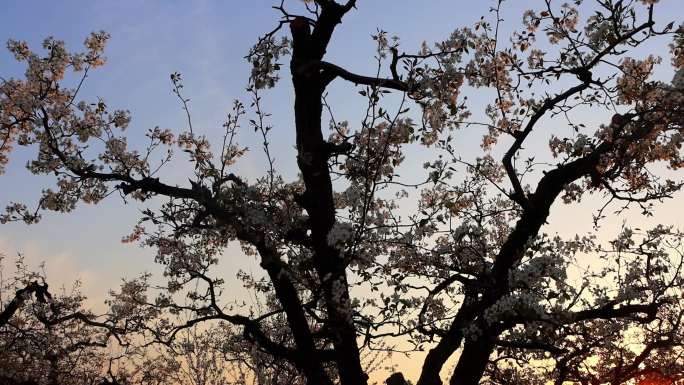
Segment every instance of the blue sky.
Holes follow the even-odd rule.
[[[147,129],[156,126],[178,130],[185,128],[185,116],[171,90],[169,74],[178,70],[183,74],[186,96],[190,98],[195,130],[217,137],[234,98],[249,101],[245,89],[250,68],[243,58],[259,35],[274,28],[279,14],[270,8],[276,2],[268,0],[198,0],[194,1],[74,0],[47,1],[29,0],[4,0],[0,28],[0,40],[11,38],[25,40],[33,47],[38,47],[43,38],[50,35],[65,40],[71,49],[78,50],[90,31],[105,30],[113,36],[107,49],[108,64],[91,74],[81,95],[86,101],[102,96],[110,107],[129,109],[134,117],[129,131],[132,146],[141,145],[140,138]],[[83,205],[68,215],[45,213],[43,221],[36,225],[11,224],[0,227],[0,251],[10,256],[23,251],[32,265],[46,260],[48,276],[53,283],[67,283],[80,278],[93,306],[101,306],[108,289],[116,286],[123,276],[132,277],[144,270],[159,271],[152,262],[154,251],[120,243],[121,237],[128,234],[138,216],[139,205],[124,206],[116,195],[96,207]],[[472,25],[494,2],[469,0],[358,0],[358,11],[351,12],[336,32],[327,56],[328,60],[359,73],[373,74],[375,45],[370,37],[378,27],[399,36],[406,51],[416,50],[422,41],[434,42],[446,38],[455,28]],[[279,170],[290,178],[296,175],[292,110],[292,94],[287,73],[283,72],[283,79],[277,88],[264,95],[264,106],[271,114],[273,151]],[[27,152],[19,151],[13,155],[7,174],[0,176],[0,206],[12,200],[34,201],[49,179],[31,175],[22,167],[28,158]],[[593,201],[579,209],[571,206],[554,207],[549,231],[573,233],[574,229],[590,230],[591,209],[599,204]],[[331,90],[330,99],[338,119],[354,120],[364,106],[352,86],[337,83]],[[240,137],[241,142],[254,150],[255,155],[237,165],[237,173],[251,178],[262,174],[265,164],[259,152],[259,138],[247,129]],[[684,208],[674,200],[661,207],[655,219],[641,219],[636,211],[630,214],[630,220],[639,224],[660,221],[684,226]],[[506,28],[519,28],[523,9],[539,7],[540,0],[508,0],[503,11]],[[684,16],[684,0],[662,0],[656,17],[665,23]],[[222,262],[224,270],[233,274],[237,268],[254,269],[253,261],[247,260],[237,248],[231,248]],[[477,154],[480,133],[460,132],[458,145],[467,156]],[[3,50],[0,54],[0,76],[20,76],[23,69]],[[548,139],[548,133],[531,138],[528,154],[541,150]],[[182,167],[166,171],[165,176],[180,183],[185,181]],[[640,51],[667,56],[664,41]],[[409,154],[409,174],[416,171],[425,159]],[[623,219],[614,218],[603,223],[613,235]],[[485,96],[471,93],[468,97],[480,108],[488,101]],[[586,121],[597,123],[604,115],[587,113]],[[660,75],[666,78],[672,74],[664,70]]]
[[[195,128],[211,135],[219,135],[222,122],[234,99],[249,100],[244,90],[250,68],[243,58],[258,36],[275,27],[279,14],[270,7],[276,3],[268,0],[246,1],[44,1],[30,0],[4,2],[0,40],[11,38],[27,41],[31,47],[38,48],[43,38],[51,36],[64,40],[72,50],[79,50],[85,37],[92,31],[106,30],[112,37],[106,51],[109,64],[91,73],[80,96],[88,101],[102,96],[110,107],[129,109],[134,117],[129,132],[134,147],[146,129],[156,126],[177,130],[185,128],[184,114],[171,91],[169,74],[176,71],[183,73],[186,96],[190,98]],[[100,302],[108,289],[115,286],[121,277],[134,275],[143,270],[156,270],[151,261],[152,251],[120,243],[121,236],[127,234],[137,217],[138,205],[123,206],[115,195],[96,207],[84,205],[66,216],[47,212],[38,225],[9,224],[0,228],[0,249],[9,256],[22,251],[33,264],[45,260],[50,277],[64,283],[80,277],[94,302]],[[400,36],[407,50],[417,49],[423,40],[434,41],[446,37],[455,27],[470,24],[487,11],[489,2],[430,1],[430,6],[412,1],[382,0],[360,0],[357,11],[352,12],[338,29],[328,54],[328,59],[355,71],[373,73],[374,45],[370,37],[378,27]],[[280,170],[291,177],[295,175],[291,90],[285,71],[280,86],[265,95],[266,109],[273,114],[273,148]],[[1,204],[15,200],[34,202],[40,190],[49,184],[49,179],[29,174],[23,167],[31,153],[17,151],[12,156],[8,172],[2,176]],[[352,87],[346,86],[338,93],[330,96],[339,117],[358,114],[360,105],[347,102],[355,93]],[[0,55],[0,73],[4,76],[21,76],[23,70],[5,50]],[[253,176],[261,174],[264,166],[262,156],[252,156],[253,161],[239,163],[238,170],[242,175]],[[259,153],[259,138],[245,130],[240,141]],[[183,173],[168,176],[182,181]]]
[[[219,135],[222,122],[234,99],[249,100],[245,91],[250,66],[242,59],[258,36],[274,27],[279,15],[270,8],[275,3],[269,0],[125,1],[65,1],[12,0],[3,2],[0,40],[11,38],[25,40],[37,48],[43,38],[51,35],[66,41],[69,47],[77,51],[90,31],[105,30],[113,36],[107,50],[108,64],[91,74],[81,95],[86,101],[102,96],[110,107],[129,109],[134,117],[129,133],[134,147],[147,129],[156,126],[178,130],[185,128],[185,116],[172,92],[168,74],[177,71],[183,73],[186,96],[190,98],[195,128],[209,135]],[[61,283],[81,277],[86,291],[97,304],[123,276],[132,276],[143,270],[157,271],[152,262],[153,251],[119,243],[120,238],[129,232],[137,217],[138,205],[123,206],[119,198],[113,196],[97,207],[81,205],[75,212],[65,215],[46,213],[41,223],[30,227],[22,224],[0,226],[0,251],[10,256],[23,251],[34,265],[41,260],[47,261],[47,275]],[[358,11],[353,11],[338,29],[328,51],[328,60],[360,73],[373,74],[374,44],[370,37],[378,27],[399,36],[406,51],[416,50],[422,41],[434,42],[445,38],[457,27],[468,26],[486,14],[493,2],[452,0],[359,0]],[[290,178],[296,175],[293,147],[292,92],[285,71],[280,86],[265,95],[265,108],[273,115],[273,148],[279,169]],[[15,200],[34,200],[48,179],[29,175],[23,167],[28,155],[18,150],[7,173],[0,177],[0,204]],[[363,101],[353,102],[355,92],[352,86],[338,84],[331,89],[330,101],[335,106],[337,118],[353,120],[363,107]],[[539,7],[539,0],[511,0],[503,7],[507,28],[519,28],[523,9]],[[666,23],[684,15],[684,0],[663,0],[657,17]],[[563,217],[556,230],[589,223],[589,210],[581,218],[570,208],[559,208],[555,215]],[[261,174],[264,169],[263,158],[256,156],[238,164],[238,173],[251,177]],[[4,50],[0,55],[0,76],[20,76],[23,71]],[[684,209],[671,202],[660,211],[666,222],[682,224]],[[464,133],[461,145],[465,153],[475,154],[480,134]],[[229,268],[252,266],[235,249],[227,258]],[[245,129],[240,141],[259,153],[259,138]],[[185,180],[180,170],[170,170],[166,175],[181,182]],[[541,147],[549,138],[542,135],[533,140]],[[470,100],[486,102],[484,97],[469,94]],[[656,53],[666,56],[662,40]]]

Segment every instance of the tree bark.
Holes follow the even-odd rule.
[[[464,348],[462,351],[461,356],[450,380],[450,385],[477,385],[482,377],[487,365],[489,361],[489,357],[494,347],[493,336],[484,335],[476,339],[467,339],[464,344]]]
[[[461,346],[463,338],[463,327],[471,320],[472,314],[472,309],[464,305],[459,310],[447,333],[442,337],[437,345],[429,351],[425,359],[417,385],[441,385],[440,371],[451,355]]]
[[[327,237],[335,223],[335,209],[332,183],[328,167],[328,153],[321,127],[322,109],[322,96],[328,82],[323,77],[317,66],[310,64],[318,62],[322,59],[335,26],[339,23],[344,12],[337,3],[332,2],[324,8],[312,32],[307,21],[301,17],[290,23],[293,40],[293,49],[291,63],[291,72],[295,95],[295,106],[296,141],[298,153],[297,161],[304,180],[305,191],[300,203],[308,213],[313,247],[313,260],[321,285],[327,313],[327,325],[332,333],[335,357],[341,385],[366,385],[368,377],[362,368],[355,327],[352,318],[346,273],[346,265],[338,250],[328,244]]]

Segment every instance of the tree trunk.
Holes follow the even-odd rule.
[[[477,339],[472,339],[468,338],[465,343],[461,356],[450,380],[450,385],[477,385],[483,375],[494,347],[492,336],[485,335]]]
[[[464,304],[459,310],[447,333],[442,337],[437,345],[429,351],[425,359],[417,385],[442,385],[440,374],[441,369],[449,358],[461,345],[463,337],[463,333],[462,329],[471,317],[471,308]]]
[[[328,326],[332,333],[335,356],[339,376],[342,385],[365,385],[368,377],[362,369],[356,333],[352,318],[346,273],[346,266],[338,250],[328,244],[327,237],[335,222],[335,210],[332,183],[328,167],[328,155],[323,137],[321,120],[323,107],[322,96],[326,85],[317,66],[312,65],[322,59],[327,42],[316,41],[309,30],[307,22],[302,20],[291,23],[294,48],[291,61],[291,71],[295,94],[295,105],[296,141],[298,153],[297,160],[306,188],[300,203],[308,213],[313,247],[313,259],[321,285],[327,313]],[[331,33],[336,22],[321,15],[315,31],[321,28],[329,28]]]

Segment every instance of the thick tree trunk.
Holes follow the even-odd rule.
[[[486,336],[476,339],[467,339],[466,341],[458,363],[450,380],[450,385],[477,385],[483,375],[494,347],[491,336]]]
[[[451,355],[461,346],[463,338],[463,327],[470,321],[472,314],[472,310],[470,306],[464,304],[459,310],[447,333],[442,337],[437,345],[429,351],[425,359],[417,385],[441,385],[440,371]]]
[[[509,289],[508,274],[510,270],[525,252],[528,241],[536,237],[549,215],[551,206],[566,184],[574,181],[591,172],[598,162],[600,154],[605,148],[600,148],[593,154],[565,165],[546,174],[539,183],[536,190],[530,197],[530,205],[521,216],[499,252],[489,278],[491,287],[483,296],[484,300],[476,305],[472,305],[473,309],[462,313],[463,307],[452,323],[449,331],[427,355],[418,385],[442,385],[439,373],[445,362],[461,345],[463,338],[461,329],[469,322],[473,322],[481,313],[507,293]],[[477,384],[482,376],[494,347],[490,341],[496,336],[490,335],[487,340],[467,341],[455,370],[451,378],[451,384],[460,385]]]
[[[362,368],[356,333],[352,318],[346,273],[346,266],[338,250],[327,243],[328,235],[335,223],[335,210],[332,183],[328,167],[328,155],[321,127],[322,109],[322,97],[326,84],[318,67],[312,64],[321,60],[330,35],[341,14],[336,19],[323,12],[312,35],[306,20],[296,20],[291,23],[294,50],[292,54],[291,71],[295,94],[295,117],[298,155],[297,160],[306,188],[300,203],[308,213],[313,247],[313,259],[321,285],[327,313],[327,325],[332,334],[336,362],[341,385],[366,385],[367,376]]]
[[[302,371],[311,385],[332,385],[332,382],[324,371],[322,363],[318,360],[314,358],[316,347],[296,289],[286,277],[286,273],[275,256],[270,255],[267,250],[259,250],[263,260],[262,265],[267,271],[272,282],[277,296],[285,311],[290,329],[301,357],[297,357],[296,364],[298,368]]]

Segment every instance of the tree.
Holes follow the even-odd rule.
[[[83,309],[84,296],[80,293],[78,281],[69,291],[65,288],[58,293],[51,293],[43,274],[28,269],[21,255],[16,262],[16,274],[8,279],[3,276],[5,270],[0,256],[0,382],[10,385],[111,385],[107,382],[106,370],[110,356],[104,348],[110,345],[109,338],[119,338],[116,333],[124,334],[112,320],[101,322],[93,313]]]
[[[92,104],[76,101],[83,80],[72,89],[61,85],[67,70],[85,75],[102,64],[107,33],[93,33],[85,42],[87,52],[70,54],[60,40],[46,39],[43,57],[16,40],[7,44],[17,59],[28,64],[24,79],[3,79],[0,88],[0,165],[8,163],[11,144],[38,149],[28,168],[32,173],[56,175],[56,188],[46,188],[35,210],[22,203],[10,203],[2,221],[38,222],[41,209],[68,213],[80,202],[97,203],[113,192],[150,205],[127,240],[154,247],[168,283],[151,298],[154,287],[146,276],[125,283],[111,301],[112,313],[119,319],[133,316],[156,341],[169,345],[181,333],[204,322],[226,322],[241,328],[244,341],[308,384],[368,384],[365,353],[398,350],[386,341],[399,337],[414,350],[428,349],[416,384],[439,385],[448,360],[459,352],[455,367],[446,374],[451,384],[564,381],[624,383],[682,363],[682,233],[663,224],[647,231],[628,225],[607,245],[591,236],[591,228],[568,240],[543,231],[553,203],[577,204],[590,197],[601,197],[606,204],[594,215],[597,227],[608,208],[616,207],[616,216],[635,205],[648,215],[657,203],[673,197],[682,185],[675,171],[684,165],[681,153],[684,91],[684,27],[656,24],[657,0],[626,1],[594,0],[591,15],[580,23],[579,0],[558,6],[547,0],[523,15],[523,30],[505,39],[500,34],[502,0],[492,10],[492,21],[483,18],[472,28],[458,28],[442,42],[404,54],[397,39],[380,30],[376,35],[378,73],[370,76],[353,73],[324,59],[336,26],[358,3],[318,0],[274,7],[282,15],[275,28],[260,38],[246,58],[254,65],[249,81],[250,112],[238,101],[224,125],[226,135],[214,153],[206,136],[194,131],[180,73],[172,74],[173,89],[188,114],[188,131],[176,134],[159,128],[148,131],[149,146],[142,150],[129,149],[122,133],[131,120],[126,110],[110,111],[102,99]],[[296,155],[301,178],[290,182],[279,175],[268,145],[270,128],[261,95],[279,81],[280,60],[288,57],[294,92]],[[240,242],[246,254],[257,257],[265,277],[241,275],[246,286],[259,292],[266,306],[256,313],[223,304],[223,280],[210,270],[231,242]],[[247,113],[253,116],[247,124],[262,136],[269,167],[263,177],[252,181],[239,177],[235,164],[247,151],[236,143],[235,135]],[[355,84],[366,101],[366,115],[358,125],[336,119],[325,95],[334,80]],[[660,57],[632,58],[626,54],[662,36],[675,38],[669,46],[675,77],[671,84],[653,79],[652,73],[661,63]],[[162,181],[159,170],[170,161],[173,143],[186,152],[195,169],[186,187]],[[468,160],[454,146],[462,129],[483,129],[482,155]],[[412,150],[429,153],[424,180],[415,183],[398,176]],[[481,120],[475,120],[466,92],[492,96]],[[533,136],[547,136],[550,155],[526,153],[525,146]],[[611,120],[596,126],[579,120],[587,109],[613,114]],[[594,266],[580,263],[580,257],[594,257]],[[543,131],[550,122],[560,129],[550,134]],[[323,128],[324,115],[329,117],[331,134]],[[398,373],[387,382],[407,382]],[[178,313],[193,315],[178,323]]]

